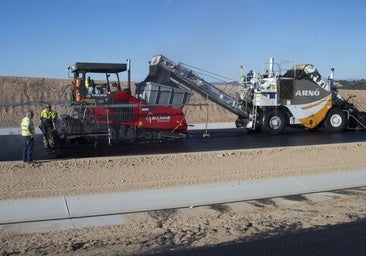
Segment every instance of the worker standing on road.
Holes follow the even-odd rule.
[[[57,113],[51,109],[51,105],[47,104],[45,109],[43,109],[40,116],[41,122],[40,130],[41,128],[43,135],[43,142],[44,146],[46,149],[50,148],[54,148],[54,134],[56,131],[56,127]]]
[[[33,161],[34,136],[35,132],[33,121],[33,112],[30,110],[26,112],[26,116],[22,119],[21,126],[21,133],[23,137],[24,141],[23,152],[23,162],[32,163]]]

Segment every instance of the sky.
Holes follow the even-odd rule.
[[[1,2],[0,15],[0,76],[17,76],[59,78],[68,78],[67,66],[79,62],[124,62],[131,58],[131,80],[138,82],[144,80],[148,73],[149,68],[148,63],[154,55],[162,54],[175,62],[181,62],[213,72],[235,80],[239,80],[241,64],[245,73],[251,69],[257,72],[263,71],[270,58],[274,58],[275,62],[302,64],[313,64],[324,78],[328,77],[331,68],[335,67],[335,79],[366,79],[366,12],[366,1],[347,0],[267,0],[104,0],[64,0],[60,1],[40,0],[8,0]]]

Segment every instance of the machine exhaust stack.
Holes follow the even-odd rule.
[[[330,80],[334,80],[334,70],[336,69],[332,68],[331,67],[331,72],[329,78]]]
[[[130,70],[131,64],[131,59],[127,59],[127,64],[128,80],[128,90],[132,91],[131,90],[131,68]]]
[[[334,87],[334,68],[331,68],[331,71],[328,79],[329,79],[330,90],[331,89],[335,88]]]
[[[274,77],[274,58],[270,58],[270,65],[269,69],[270,67],[269,73],[270,77]]]

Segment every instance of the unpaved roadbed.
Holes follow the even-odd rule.
[[[297,147],[258,149],[196,153],[188,153],[138,156],[126,156],[56,160],[52,161],[41,161],[33,165],[29,165],[19,161],[9,162],[0,162],[0,172],[2,177],[0,181],[0,200],[33,197],[45,197],[81,194],[92,194],[141,190],[231,181],[282,177],[336,172],[366,169],[366,143],[351,143],[343,144]]]
[[[59,160],[39,162],[34,165],[28,165],[18,161],[12,162],[0,162],[0,199],[10,199],[128,191],[220,182],[339,172],[366,169],[366,143],[351,143],[328,145],[247,150],[139,156],[126,156]],[[15,235],[1,229],[0,254],[33,255],[140,255],[182,248],[194,248],[204,246],[213,246],[220,243],[251,240],[291,232],[362,220],[366,219],[365,200],[365,193],[357,192],[341,193],[327,200],[303,199],[295,204],[279,205],[274,200],[266,200],[181,210],[169,210],[127,215],[125,225],[100,227],[35,234]]]

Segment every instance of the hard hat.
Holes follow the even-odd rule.
[[[47,108],[51,108],[51,104],[47,104],[46,107]]]
[[[26,113],[26,116],[33,116],[33,111],[32,110],[28,110]]]

